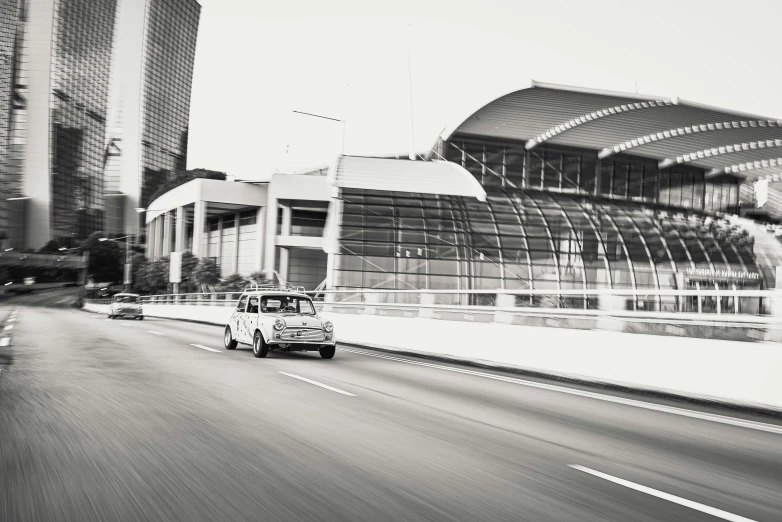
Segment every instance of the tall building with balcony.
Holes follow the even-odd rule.
[[[186,165],[187,126],[196,35],[200,6],[193,0],[0,0],[0,227],[13,248],[39,248],[52,238],[70,238],[77,241],[98,230],[121,232],[138,230],[138,216],[134,209],[144,204],[168,174]],[[131,212],[131,220],[125,219],[125,211]]]

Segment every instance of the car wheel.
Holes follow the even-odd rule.
[[[112,319],[116,319],[116,316],[114,315],[109,315],[109,318]]]
[[[144,318],[144,316],[140,316],[139,315],[138,320],[143,320]]]
[[[224,339],[224,345],[227,350],[234,350],[237,346],[238,342],[232,338],[231,330],[229,326],[226,326],[225,330]]]
[[[336,351],[336,347],[334,346],[325,346],[327,347],[322,347],[318,350],[322,359],[332,359],[334,356]]]
[[[253,340],[253,353],[256,358],[264,358],[267,356],[269,349],[268,345],[265,342],[260,332],[256,330]]]

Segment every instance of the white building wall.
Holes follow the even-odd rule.
[[[255,271],[257,255],[256,250],[261,247],[256,240],[256,234],[258,225],[256,224],[240,226],[239,231],[238,273],[245,276],[249,275]]]
[[[237,228],[233,226],[229,228],[225,228],[225,224],[224,222],[223,233],[222,249],[220,261],[221,276],[225,277],[233,274],[234,260],[236,252],[235,240]]]

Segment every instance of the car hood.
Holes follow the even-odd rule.
[[[287,327],[295,327],[318,328],[322,327],[322,320],[314,316],[293,315],[281,314],[275,314],[274,317],[282,319],[285,323]]]

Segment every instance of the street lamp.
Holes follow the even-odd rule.
[[[293,110],[292,112],[298,114],[306,116],[328,120],[342,123],[342,155],[344,155],[345,147],[345,135],[346,121],[344,120],[329,117],[300,111]]]

